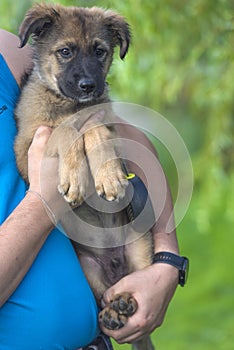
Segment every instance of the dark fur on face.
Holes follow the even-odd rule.
[[[51,6],[44,4],[36,4],[28,12],[20,28],[19,34],[20,38],[20,47],[24,46],[32,34],[35,44],[35,59],[36,69],[43,83],[47,85],[49,89],[53,89],[56,93],[80,103],[89,102],[98,102],[98,99],[104,95],[106,85],[105,80],[112,61],[113,53],[115,46],[119,45],[120,49],[120,56],[122,60],[127,53],[130,41],[130,32],[129,27],[123,18],[114,12],[110,11],[105,11],[95,7],[89,9],[73,7],[67,8],[57,5]]]

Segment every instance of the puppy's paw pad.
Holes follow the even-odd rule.
[[[129,317],[130,316],[131,316],[136,312],[137,308],[137,303],[134,297],[130,296],[132,295],[128,293],[124,293],[122,294],[116,295],[112,301],[111,302],[110,307],[118,313]]]
[[[99,323],[105,327],[106,328],[112,330],[116,330],[121,328],[125,325],[127,321],[127,317],[123,315],[119,315],[116,311],[108,307],[105,307],[99,314]]]

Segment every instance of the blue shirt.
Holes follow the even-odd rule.
[[[0,309],[0,350],[75,350],[79,347],[86,345],[94,339],[99,332],[97,318],[97,306],[92,292],[88,284],[69,239],[58,230],[54,229],[47,239],[30,269],[18,287],[5,304]],[[0,128],[1,132],[0,141],[0,224],[4,221],[25,195],[26,187],[16,168],[13,146],[14,139],[16,132],[16,127],[13,115],[13,111],[20,92],[17,84],[2,56],[0,54]]]

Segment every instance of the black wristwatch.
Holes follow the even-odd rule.
[[[175,254],[167,252],[159,252],[154,255],[153,259],[153,263],[164,263],[169,264],[175,267],[179,270],[179,277],[178,284],[183,287],[185,284],[187,280],[189,268],[189,259],[183,256],[179,256]]]

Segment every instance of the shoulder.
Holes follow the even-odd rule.
[[[21,49],[19,47],[19,38],[15,35],[0,28],[0,53],[4,58],[11,71],[17,82],[20,85],[21,78],[25,71],[31,67],[32,63],[32,49],[28,46]]]

